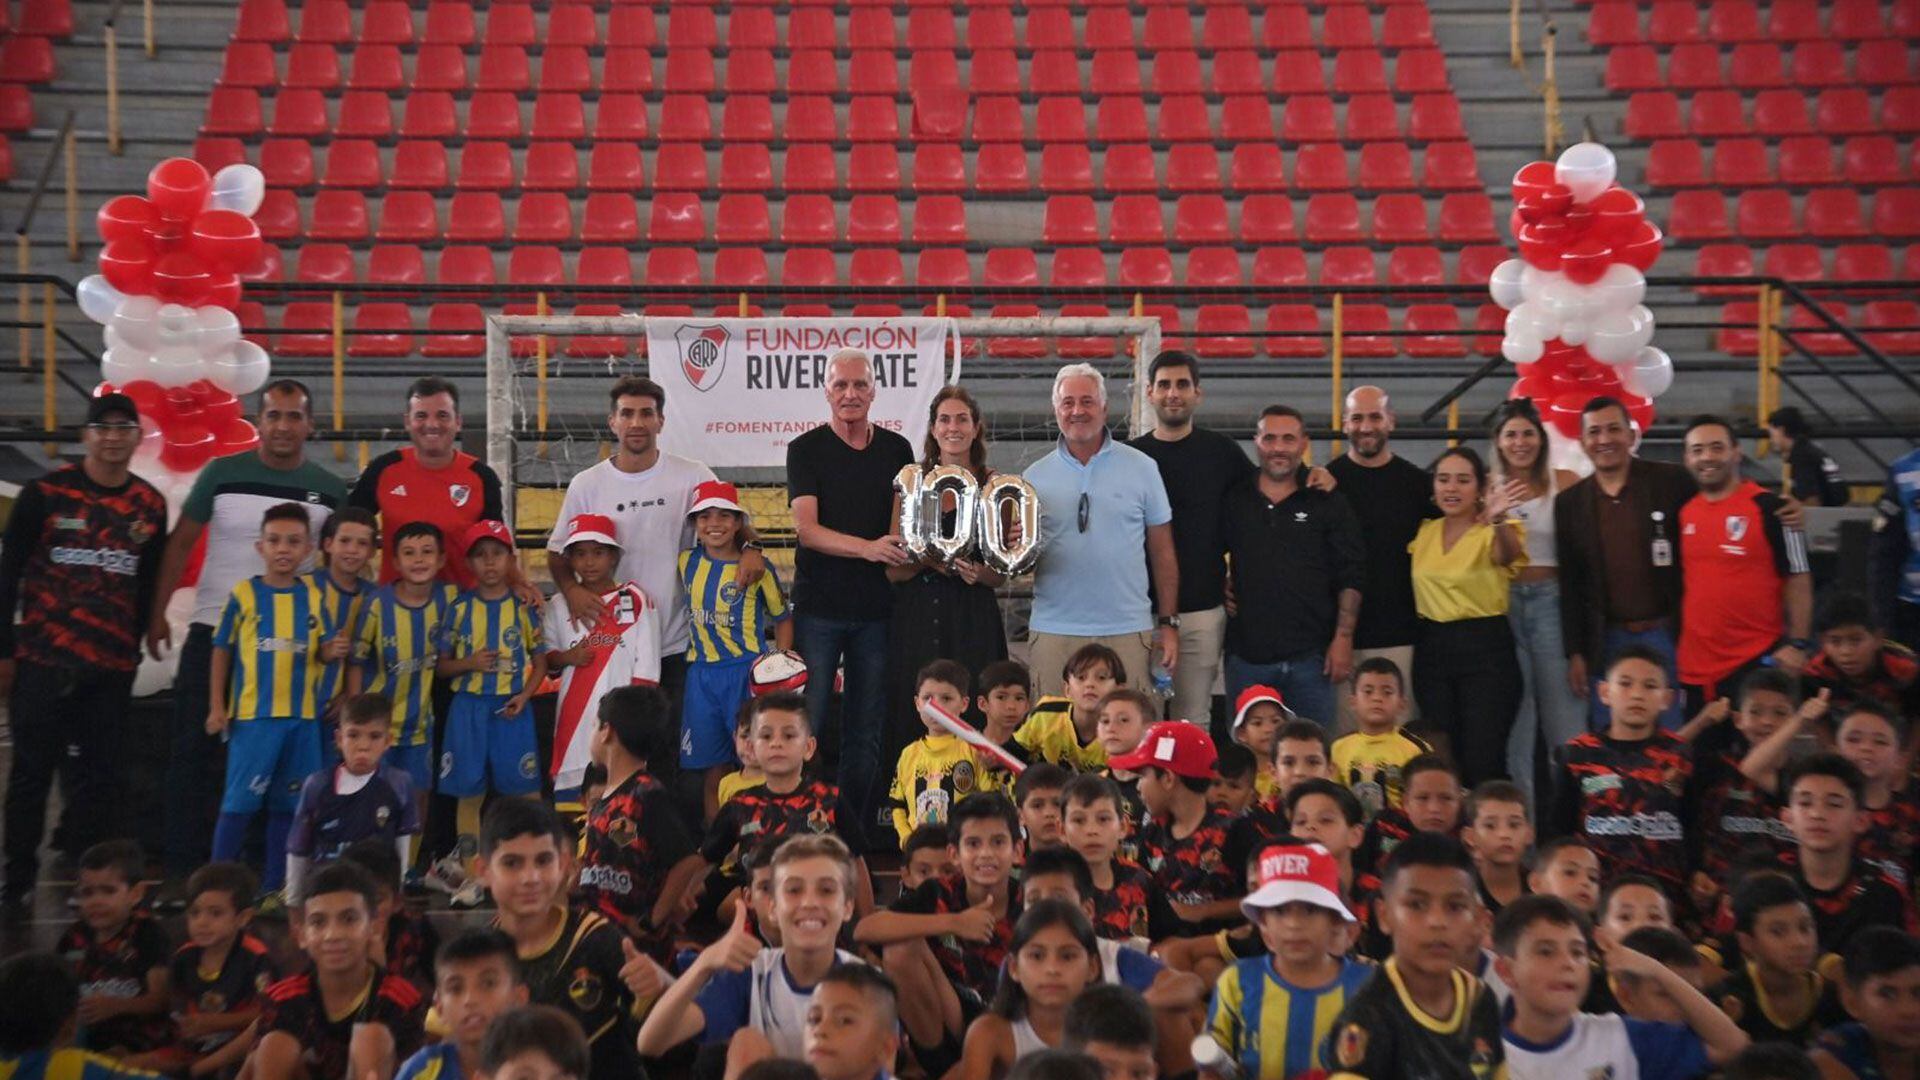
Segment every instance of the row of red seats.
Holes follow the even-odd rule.
[[[1803,237],[1826,240],[1858,239],[1883,230],[1870,228],[1859,193],[1851,188],[1825,188],[1808,193],[1797,213],[1791,193],[1776,187],[1740,192],[1734,214],[1734,224],[1729,228],[1726,194],[1712,188],[1677,192],[1665,222],[1669,237],[1688,242],[1728,239],[1737,236],[1750,239],[1791,239]],[[1912,189],[1897,189],[1885,203],[1876,204],[1875,213],[1890,220],[1874,219],[1876,225],[1891,224],[1896,230],[1913,227],[1892,219],[1914,209]]]
[[[405,0],[368,0],[357,28],[346,0],[306,0],[296,32],[282,0],[244,0],[234,36],[244,41],[343,44],[472,44],[627,45],[650,46],[659,41],[654,11],[642,4],[616,4],[607,12],[603,29],[596,9],[587,3],[555,3],[542,17],[528,4],[498,3],[488,6],[484,33],[479,31],[472,4],[431,2],[417,32],[413,12]],[[1192,16],[1175,6],[1149,10],[1141,20],[1122,7],[1094,8],[1084,13],[1030,6],[1018,28],[1011,9],[979,7],[968,11],[964,39],[969,49],[1012,48],[1162,51],[1196,47]],[[1199,25],[1198,45],[1210,50],[1242,48],[1256,39],[1269,49],[1311,46],[1413,48],[1433,45],[1430,19],[1423,3],[1387,6],[1376,38],[1371,12],[1357,5],[1327,8],[1317,34],[1308,7],[1298,2],[1268,4],[1258,32],[1247,7],[1211,3]],[[672,4],[665,41],[674,47],[791,48],[895,48],[900,40],[892,7],[854,7],[841,34],[839,18],[831,8],[794,6],[782,21],[771,8],[737,6],[730,11],[724,36],[712,10],[697,3]],[[951,5],[931,5],[910,10],[904,42],[908,49],[954,48],[963,40]]]
[[[1315,194],[1306,200],[1303,229],[1297,234],[1293,199],[1280,195],[1251,195],[1239,203],[1239,214],[1231,215],[1228,202],[1219,195],[1185,195],[1175,205],[1171,238],[1178,244],[1246,243],[1255,244],[1289,242],[1301,235],[1312,244],[1352,243],[1372,239],[1385,243],[1419,243],[1431,239],[1428,205],[1422,195],[1411,193],[1384,194],[1373,199],[1370,214],[1363,214],[1359,200],[1349,192]],[[1164,206],[1152,195],[1118,195],[1109,204],[1104,240],[1121,245],[1164,243],[1168,238]],[[1490,199],[1481,193],[1455,193],[1441,199],[1438,237],[1448,243],[1482,243],[1497,240]],[[1042,240],[1055,245],[1100,243],[1102,237],[1095,202],[1088,196],[1053,196],[1046,202]]]
[[[1884,39],[1861,43],[1851,48],[1834,41],[1803,42],[1792,47],[1790,63],[1782,46],[1771,42],[1747,42],[1733,46],[1724,62],[1718,44],[1700,43],[1676,46],[1663,55],[1651,45],[1625,45],[1610,51],[1605,70],[1605,87],[1616,92],[1662,89],[1713,89],[1727,87],[1748,91],[1792,87],[1811,89],[1854,85],[1885,86],[1908,84],[1918,81],[1908,40]]]
[[[1655,140],[1649,152],[1645,172],[1646,183],[1655,187],[1770,187],[1781,183],[1797,186],[1838,183],[1865,183],[1861,179],[1836,171],[1831,143],[1819,137],[1794,137],[1780,143],[1777,169],[1765,141],[1755,138],[1722,139],[1713,145],[1712,168],[1707,168],[1705,152],[1700,143],[1685,139]]]
[[[487,190],[646,190],[649,180],[640,146],[601,132],[589,155],[583,186],[577,150],[568,142],[539,142],[529,147],[518,179],[513,148],[503,141],[472,141],[459,148],[459,169],[453,173],[435,130],[414,127],[393,151],[390,168],[372,138],[340,139],[329,144],[325,186]],[[844,154],[825,144],[795,144],[784,149],[777,188],[771,150],[756,144],[729,145],[720,150],[717,186],[706,149],[698,144],[662,144],[652,152],[651,188],[656,191],[829,192],[897,192],[903,188],[899,154],[891,144],[857,144]],[[1180,144],[1163,154],[1139,143],[1104,150],[1099,187],[1109,192],[1272,192],[1289,190],[1289,174],[1282,149],[1267,143],[1236,147],[1223,178],[1219,153],[1209,144]],[[1386,190],[1475,191],[1483,189],[1471,143],[1432,143],[1423,149],[1416,183],[1411,152],[1403,144],[1368,144],[1358,153],[1359,173],[1350,172],[1346,148],[1329,142],[1301,146],[1291,171],[1291,190]],[[1026,150],[1017,144],[986,144],[970,156],[954,145],[921,146],[914,152],[911,190],[920,193],[1024,194],[1032,190]],[[1055,145],[1042,152],[1041,186],[1050,193],[1095,191],[1092,159],[1086,148]],[[304,187],[313,181],[312,149],[295,138],[276,138],[271,160],[263,150],[261,161],[285,187]],[[195,156],[211,168],[245,159],[244,144],[235,137],[201,138]],[[967,157],[974,159],[971,183],[967,175]],[[276,129],[276,134],[298,136],[303,132]]]
[[[1751,247],[1740,244],[1706,244],[1699,249],[1695,272],[1698,276],[1751,276],[1759,267],[1768,276],[1801,282],[1842,282],[1886,281],[1906,277],[1907,272],[1920,268],[1916,263],[1920,247],[1910,246],[1906,251],[1901,274],[1895,275],[1893,250],[1882,244],[1843,245],[1834,250],[1832,273],[1827,271],[1825,249],[1816,244],[1780,243],[1767,248],[1759,260]]]
[[[1854,323],[1848,304],[1822,300],[1822,306],[1843,323],[1857,326],[1868,341],[1887,354],[1906,356],[1920,355],[1920,309],[1920,304],[1911,301],[1885,300],[1866,303],[1859,321]],[[1751,300],[1725,304],[1720,314],[1720,322],[1726,325],[1715,333],[1716,346],[1722,351],[1738,357],[1758,356],[1757,304]],[[1826,326],[1811,310],[1802,307],[1794,309],[1787,322],[1795,343],[1820,356],[1856,355],[1859,351],[1840,334],[1826,330]]]
[[[1089,129],[1085,104],[1077,98],[1044,97],[1032,111],[1016,98],[975,99],[971,124],[953,129],[979,143],[1037,141],[1043,144],[1215,141],[1238,143],[1303,142],[1435,142],[1465,138],[1457,98],[1447,93],[1414,95],[1403,131],[1398,101],[1387,94],[1356,95],[1342,107],[1328,96],[1292,95],[1285,100],[1276,129],[1272,102],[1265,96],[1235,96],[1220,103],[1216,130],[1211,106],[1197,97],[1163,99],[1150,121],[1147,104],[1138,97],[1103,98]],[[601,93],[590,130],[585,99],[576,91],[543,91],[534,98],[528,120],[517,95],[489,90],[468,97],[462,119],[458,102],[450,92],[420,92],[407,97],[399,133],[403,137],[519,138],[580,140],[592,129],[595,138],[655,138],[663,142],[709,142],[716,136],[711,103],[698,95],[667,95],[652,114],[645,98],[635,91]],[[329,109],[330,98],[316,89],[290,88],[276,94],[273,122],[266,124],[258,90],[237,82],[221,84],[211,95],[204,132],[242,136],[260,134],[386,138],[394,134],[392,102],[384,90],[349,90]],[[857,97],[844,107],[825,96],[790,97],[777,124],[769,96],[739,95],[727,99],[716,135],[724,143],[770,142],[777,136],[787,142],[897,142],[902,134],[898,104],[888,97]],[[916,142],[952,141],[914,132]]]
[[[1602,0],[1591,5],[1587,38],[1597,46],[1639,44],[1679,45],[1705,41],[1733,44],[1754,41],[1795,42],[1828,40],[1861,41],[1889,38],[1920,38],[1920,3],[1897,0],[1888,12],[1879,0],[1839,0],[1830,4],[1812,0],[1772,0],[1763,20],[1757,0],[1717,0],[1707,7],[1703,26],[1701,5],[1694,0],[1654,0],[1642,31],[1642,8],[1635,0]],[[1832,11],[1823,26],[1822,10]]]
[[[1250,276],[1242,273],[1240,253],[1228,248],[1197,248],[1186,254],[1184,270],[1176,275],[1174,254],[1163,248],[1130,248],[1120,254],[1117,274],[1110,275],[1106,255],[1095,248],[1063,248],[1052,253],[1043,282],[1055,287],[1231,287],[1250,283],[1257,286],[1484,285],[1491,270],[1508,256],[1505,247],[1490,245],[1463,249],[1449,273],[1447,257],[1437,248],[1402,244],[1389,253],[1382,276],[1376,251],[1362,247],[1334,247],[1320,252],[1317,274],[1311,269],[1308,254],[1296,247],[1263,247],[1252,255]],[[632,279],[626,247],[590,246],[580,250],[574,282],[583,285],[641,284],[675,286],[766,287],[770,285],[869,288],[914,286],[937,289],[967,289],[977,284],[973,260],[963,248],[928,248],[915,253],[912,277],[898,248],[859,248],[848,257],[844,273],[836,253],[826,248],[790,248],[780,255],[778,274],[771,272],[765,251],[756,247],[721,248],[703,271],[700,253],[691,247],[656,246],[647,250],[644,278]],[[506,278],[496,278],[493,248],[471,244],[452,244],[441,250],[433,280],[443,284],[565,285],[569,279],[560,247],[525,243],[510,250]],[[297,257],[292,280],[303,284],[344,285],[358,281],[354,250],[343,242],[307,242]],[[995,248],[986,253],[977,282],[995,290],[1039,288],[1043,283],[1040,259],[1032,249]],[[376,284],[418,284],[427,281],[421,247],[408,244],[381,244],[369,252],[365,281]],[[286,275],[282,257],[277,249],[248,280],[275,281]]]
[[[15,34],[24,36],[63,39],[71,37],[74,27],[73,13],[70,0],[23,0],[18,16],[13,16],[11,0],[0,0],[0,34]]]
[[[1624,129],[1634,139],[1651,139],[1687,136],[1714,138],[1760,134],[1770,139],[1811,134],[1838,135],[1883,129],[1904,133],[1920,131],[1920,88],[1889,89],[1882,97],[1879,122],[1875,122],[1873,102],[1867,91],[1856,88],[1822,90],[1810,103],[1807,93],[1791,90],[1766,90],[1750,96],[1731,90],[1708,90],[1692,93],[1684,113],[1678,95],[1667,91],[1640,91],[1629,96]],[[1747,100],[1753,101],[1751,122],[1748,118]]]

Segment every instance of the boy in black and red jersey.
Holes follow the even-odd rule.
[[[259,1017],[264,993],[277,977],[266,944],[247,931],[258,881],[249,869],[237,863],[214,863],[200,868],[188,879],[186,921],[189,940],[171,958],[169,986],[179,1038],[170,1066],[196,1077],[219,1074],[241,1062],[252,1047],[252,1039],[241,1036]]]
[[[388,1079],[399,1062],[416,1051],[422,1042],[426,1003],[417,989],[406,980],[383,970],[369,959],[377,897],[374,881],[360,867],[341,861],[315,872],[300,917],[300,938],[313,968],[269,986],[258,1025],[259,1041],[251,1060],[255,1080],[329,1080],[341,1077]]]
[[[1868,825],[1861,804],[1864,781],[1855,765],[1835,753],[1816,753],[1792,765],[1781,780],[1787,803],[1782,817],[1799,845],[1787,860],[1812,909],[1821,954],[1844,954],[1855,934],[1869,926],[1885,925],[1913,934],[1916,920],[1909,899],[1900,886],[1858,855],[1856,842]]]
[[[740,792],[722,806],[707,831],[699,855],[711,870],[705,894],[708,903],[716,903],[748,882],[740,864],[743,855],[767,838],[802,833],[836,832],[855,856],[856,915],[863,915],[873,909],[872,888],[863,856],[861,823],[842,818],[839,789],[833,784],[806,776],[806,765],[817,749],[804,697],[796,692],[776,692],[751,701],[753,748],[765,780]]]
[[[950,812],[948,826],[959,872],[925,881],[914,891],[902,894],[888,910],[876,912],[856,924],[855,941],[883,949],[884,967],[901,989],[901,1021],[913,1043],[915,1055],[929,1076],[940,1075],[958,1060],[961,1036],[993,996],[1022,909],[1020,887],[1013,877],[1018,855],[1019,817],[1014,805],[999,792],[977,792],[961,800]]]
[[[1356,866],[1353,856],[1365,834],[1365,807],[1351,790],[1337,781],[1316,779],[1295,784],[1286,795],[1290,833],[1301,841],[1321,844],[1338,867],[1342,901],[1353,916],[1356,935],[1352,948],[1359,956],[1378,961],[1391,954],[1391,940],[1379,924],[1377,904],[1382,882],[1377,876]]]
[[[1904,716],[1920,715],[1920,661],[1907,645],[1888,641],[1880,631],[1870,600],[1856,591],[1834,591],[1825,597],[1815,611],[1814,629],[1820,646],[1801,673],[1802,690],[1809,695],[1828,688],[1835,709],[1843,711],[1859,700],[1873,701]]]
[[[1119,857],[1117,851],[1125,840],[1124,801],[1117,784],[1107,777],[1083,773],[1071,779],[1062,791],[1063,841],[1087,862],[1093,883],[1090,895],[1094,910],[1092,919],[1096,933],[1104,939],[1121,940],[1140,938],[1156,941],[1172,935],[1177,925],[1163,893],[1155,888],[1151,876],[1139,865]]]
[[[1243,866],[1236,867],[1227,860],[1228,840],[1236,819],[1207,801],[1217,755],[1211,739],[1202,727],[1182,721],[1163,721],[1152,725],[1137,750],[1112,761],[1111,766],[1140,774],[1140,792],[1152,818],[1142,831],[1142,850],[1156,887],[1163,891],[1181,925],[1177,936],[1205,935],[1242,919],[1238,901],[1244,892]]]
[[[138,1056],[170,1045],[174,1028],[168,1016],[167,970],[173,947],[160,923],[142,909],[144,854],[134,841],[116,840],[94,845],[81,855],[75,892],[80,918],[61,938],[56,949],[70,963],[80,983],[79,1019],[82,1031],[79,1043],[83,1048],[119,1056]]]
[[[681,899],[703,869],[696,847],[669,793],[648,769],[652,762],[668,759],[673,752],[675,729],[666,697],[658,688],[637,686],[613,689],[601,698],[598,710],[599,724],[590,743],[594,760],[607,770],[605,791],[588,812],[576,899],[614,922],[645,951],[662,960],[671,944],[670,931],[682,919]]]
[[[1450,761],[1437,753],[1417,755],[1401,767],[1402,801],[1400,806],[1389,806],[1374,816],[1368,824],[1367,833],[1356,856],[1356,866],[1377,875],[1397,845],[1419,832],[1434,832],[1458,838],[1464,823],[1465,795],[1460,777]]]
[[[1691,851],[1690,899],[1697,914],[1705,919],[1720,907],[1734,865],[1743,855],[1767,852],[1777,856],[1791,849],[1794,841],[1779,817],[1780,804],[1774,781],[1758,782],[1742,769],[1750,754],[1782,728],[1794,724],[1796,697],[1793,678],[1776,668],[1760,668],[1746,675],[1737,689],[1737,705],[1723,698],[1712,702],[1677,734],[1691,743],[1695,769],[1687,791],[1688,845]],[[1817,699],[1801,708],[1822,709],[1825,703]]]
[[[1556,751],[1555,834],[1580,834],[1599,857],[1604,879],[1637,872],[1654,877],[1675,900],[1687,895],[1687,851],[1683,824],[1683,795],[1693,770],[1689,747],[1673,733],[1660,729],[1659,720],[1674,698],[1660,655],[1635,643],[1616,652],[1599,687],[1600,700],[1610,708],[1610,726],[1606,732],[1581,734]]]

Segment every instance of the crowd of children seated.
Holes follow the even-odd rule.
[[[252,1080],[628,1080],[642,1075],[845,1080],[1034,1077],[1452,1080],[1723,1077],[1756,1080],[1920,1078],[1920,951],[1914,903],[1920,808],[1911,729],[1915,665],[1854,596],[1831,596],[1820,612],[1822,647],[1799,682],[1764,667],[1674,731],[1660,725],[1674,697],[1661,656],[1630,645],[1611,657],[1597,689],[1609,722],[1555,750],[1541,806],[1506,779],[1464,789],[1448,757],[1408,729],[1406,673],[1378,657],[1357,665],[1346,688],[1356,729],[1335,739],[1263,685],[1232,702],[1228,744],[1162,710],[1110,648],[1088,644],[1052,673],[933,660],[915,680],[926,732],[897,759],[882,844],[815,765],[822,725],[790,685],[758,693],[738,648],[716,654],[677,707],[659,688],[651,601],[614,578],[613,532],[587,514],[570,525],[580,578],[609,601],[590,632],[521,592],[505,526],[483,521],[455,544],[423,524],[397,538],[398,581],[383,590],[294,571],[314,542],[300,507],[274,507],[261,523],[262,574],[236,587],[218,632],[210,729],[229,732],[228,786],[213,861],[193,876],[178,920],[147,903],[144,852],[125,839],[98,844],[77,860],[76,921],[54,948],[0,964],[0,1080],[94,1080],[145,1073]],[[776,647],[785,608],[773,579],[755,591],[696,589],[700,624],[736,644]],[[425,792],[457,796],[460,842],[445,861],[418,851]],[[559,678],[553,774],[580,784],[547,797],[529,700]],[[425,918],[408,897],[415,862],[431,867],[471,915]],[[704,505],[694,576],[735,554],[719,496]],[[477,584],[463,594],[432,583],[445,558],[466,558]],[[357,519],[327,531],[328,551],[377,546]],[[253,817],[265,808],[264,863],[242,865]],[[451,709],[435,717],[434,680],[452,680]],[[984,718],[977,734],[951,724],[971,711]]]

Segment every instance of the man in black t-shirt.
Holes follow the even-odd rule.
[[[1426,518],[1438,515],[1431,501],[1431,480],[1425,470],[1390,451],[1390,439],[1396,419],[1384,389],[1369,385],[1354,388],[1346,397],[1343,426],[1349,449],[1326,466],[1360,523],[1366,554],[1364,598],[1349,657],[1328,654],[1329,680],[1337,686],[1347,678],[1354,664],[1377,655],[1391,659],[1403,672],[1412,672],[1413,646],[1420,630],[1412,590],[1409,544]],[[1341,730],[1353,728],[1349,694],[1338,697]]]
[[[1220,670],[1227,618],[1224,603],[1226,545],[1219,526],[1226,493],[1255,472],[1245,453],[1227,435],[1195,425],[1192,417],[1204,398],[1197,360],[1189,353],[1171,350],[1162,352],[1150,362],[1148,400],[1156,416],[1153,430],[1128,443],[1155,460],[1172,506],[1173,539],[1179,570],[1178,626],[1180,664],[1175,668],[1169,715],[1202,724],[1211,712],[1211,687]]]
[[[1849,485],[1842,479],[1838,463],[1821,447],[1811,440],[1811,427],[1800,409],[1788,406],[1774,410],[1767,418],[1770,440],[1781,454],[1788,468],[1788,493],[1806,505],[1834,507],[1847,505],[1850,498]]]
[[[838,784],[850,818],[863,829],[873,829],[884,707],[891,591],[884,570],[911,560],[892,522],[893,478],[914,459],[912,447],[903,436],[873,424],[869,415],[875,393],[872,360],[860,350],[843,349],[828,359],[826,395],[831,414],[829,422],[790,441],[787,456],[788,490],[799,548],[795,561],[795,643],[810,672],[806,693],[811,718],[824,727],[836,672],[844,665],[842,727],[839,735]]]

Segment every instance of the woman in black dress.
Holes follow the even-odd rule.
[[[946,563],[936,556],[886,571],[895,588],[888,670],[889,721],[887,727],[889,759],[926,731],[914,708],[914,677],[920,668],[934,659],[952,659],[976,677],[987,664],[1007,657],[1005,631],[995,589],[1005,580],[975,557]],[[967,389],[954,384],[939,391],[932,402],[921,464],[929,468],[948,464],[966,467],[982,484],[992,475],[986,466],[985,429],[977,402]],[[970,701],[967,718],[977,725],[981,719]],[[941,510],[948,519],[954,512],[950,495]]]

